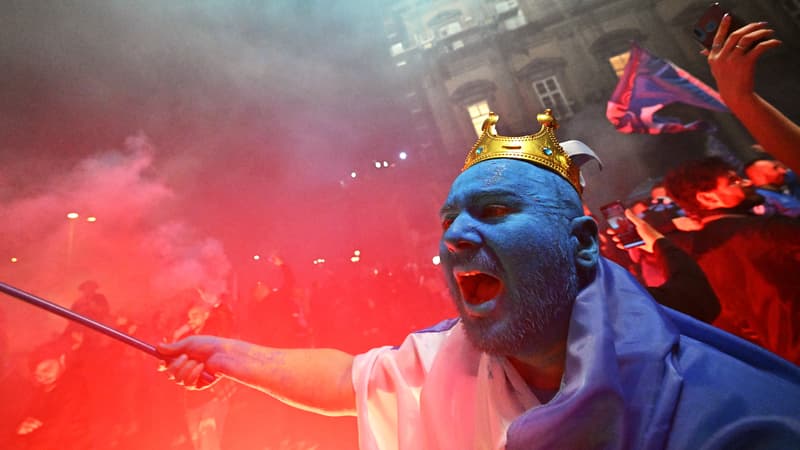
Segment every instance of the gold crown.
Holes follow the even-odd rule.
[[[500,120],[497,114],[490,112],[488,118],[483,122],[481,135],[468,154],[462,172],[482,161],[499,158],[518,159],[528,161],[557,173],[565,179],[581,194],[582,190],[579,167],[572,160],[559,143],[555,134],[558,124],[550,109],[546,109],[543,114],[537,114],[537,120],[541,125],[541,130],[536,134],[518,137],[498,136],[494,125]]]

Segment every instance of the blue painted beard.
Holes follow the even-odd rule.
[[[511,281],[505,275],[503,290],[500,294],[503,310],[499,316],[475,317],[467,313],[463,303],[461,290],[453,277],[447,277],[449,287],[469,340],[477,349],[491,354],[509,356],[534,354],[548,341],[545,337],[568,323],[568,319],[579,288],[577,273],[571,257],[563,241],[557,241],[556,245],[551,246],[549,254],[539,254],[534,257],[540,262],[536,270],[528,271],[519,279]],[[497,274],[497,264],[486,253],[481,252],[472,258],[473,263],[480,258],[480,266]]]

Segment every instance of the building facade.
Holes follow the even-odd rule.
[[[509,135],[529,134],[539,129],[534,116],[545,108],[553,108],[563,127],[562,139],[576,138],[584,140],[599,153],[607,169],[586,174],[589,179],[599,179],[601,188],[586,193],[590,204],[623,197],[643,179],[661,176],[671,165],[707,151],[707,137],[701,133],[667,136],[634,136],[617,133],[605,117],[605,106],[626,64],[631,41],[636,41],[654,54],[670,60],[713,86],[709,69],[691,30],[710,2],[693,0],[400,0],[387,3],[384,27],[396,77],[415,135],[422,138],[413,144],[432,162],[454,161],[466,155],[490,110],[500,114],[499,133]],[[800,0],[762,2],[730,1],[722,4],[747,21],[768,20],[785,44],[764,57],[759,70],[758,90],[792,118],[800,117],[800,93],[798,89]],[[719,128],[715,136],[737,156],[752,143],[747,135],[730,115],[677,106],[664,113],[711,121]]]

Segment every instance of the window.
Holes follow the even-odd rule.
[[[432,30],[427,30],[417,35],[417,42],[425,48],[431,48],[435,37]]]
[[[404,52],[403,44],[401,43],[396,43],[391,46],[390,51],[392,57],[399,55]]]
[[[439,29],[439,33],[442,38],[460,33],[462,29],[460,22],[452,22]]]
[[[524,26],[527,22],[522,10],[519,10],[516,15],[504,21],[505,26],[506,30],[511,31]]]
[[[515,0],[502,0],[495,3],[495,10],[498,15],[514,10],[518,7],[518,2]]]
[[[490,109],[487,101],[484,100],[468,106],[467,108],[475,130],[479,137],[482,133],[482,126],[484,122],[489,116]]]
[[[630,51],[623,52],[625,53],[618,54],[609,58],[609,62],[616,74],[618,78],[622,76],[624,72],[625,66],[626,66],[630,56]]]
[[[555,76],[551,76],[540,80],[533,81],[534,89],[542,104],[546,108],[552,108],[556,117],[567,117],[573,114],[565,98],[558,82]]]

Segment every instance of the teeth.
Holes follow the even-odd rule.
[[[460,277],[468,277],[472,276],[479,275],[482,273],[478,271],[472,271],[470,272],[466,272],[458,273],[457,276]]]
[[[497,296],[502,288],[502,282],[495,277],[486,273],[479,271],[469,271],[455,274],[463,297],[466,302],[472,304],[478,304],[483,303]]]

